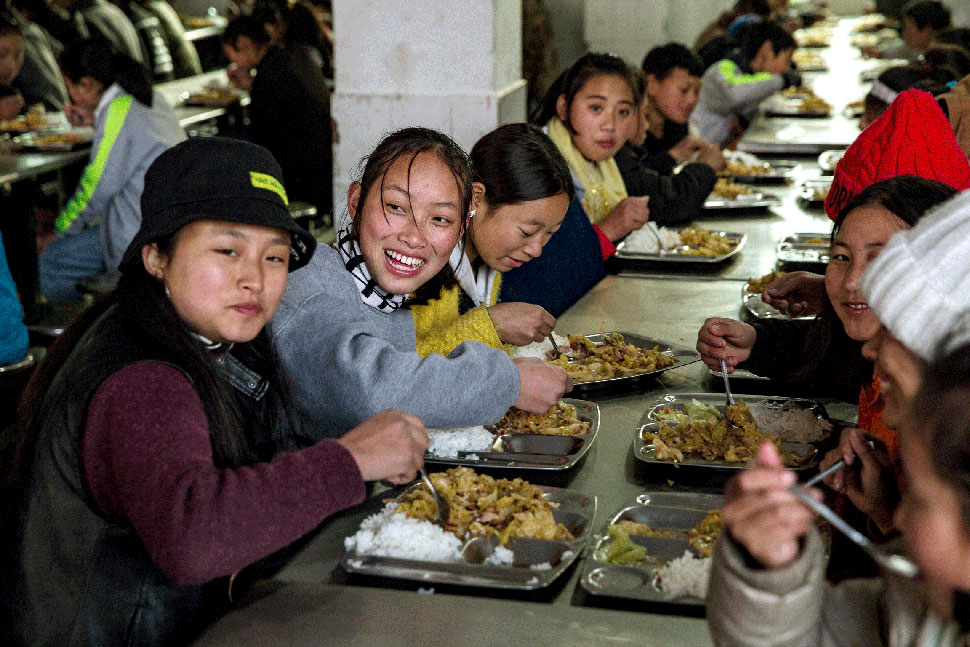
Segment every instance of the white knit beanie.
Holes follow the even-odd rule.
[[[965,191],[932,210],[911,229],[895,234],[862,276],[861,291],[877,318],[895,338],[925,361],[931,361],[940,352],[947,352],[970,341],[970,191]]]

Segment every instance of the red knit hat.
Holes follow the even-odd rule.
[[[836,166],[833,183],[824,204],[827,215],[834,220],[844,205],[856,194],[873,183],[896,176],[910,174],[944,183],[960,191],[970,188],[970,163],[958,144],[951,126],[934,98],[928,92],[912,89],[900,93],[887,110],[859,135]]]

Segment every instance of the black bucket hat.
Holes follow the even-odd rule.
[[[294,221],[288,210],[288,199],[283,185],[281,168],[268,149],[245,141],[221,137],[189,138],[161,154],[147,170],[141,200],[142,224],[122,258],[119,268],[124,273],[135,262],[141,262],[141,248],[150,242],[172,234],[185,225],[198,220],[215,220],[275,228],[291,233],[289,270],[293,271],[308,263],[316,247],[315,239]]]

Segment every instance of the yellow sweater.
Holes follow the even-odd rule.
[[[415,327],[417,352],[423,357],[436,353],[447,355],[463,342],[470,341],[477,341],[496,348],[505,348],[484,305],[473,308],[463,315],[459,315],[459,303],[460,287],[456,285],[442,290],[439,298],[430,300],[427,305],[415,306],[411,308]],[[497,301],[501,280],[501,274],[496,279],[488,301],[489,306],[494,305]]]

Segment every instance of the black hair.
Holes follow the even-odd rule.
[[[934,80],[944,84],[959,80],[970,74],[970,52],[958,45],[946,44],[935,44],[922,55],[922,59],[931,76]]]
[[[921,89],[928,89],[926,83],[933,81],[930,71],[920,66],[912,65],[904,65],[890,68],[881,73],[877,80],[890,89],[898,93],[914,88]],[[874,120],[888,109],[889,103],[869,92],[863,100],[865,114],[869,116],[870,122]],[[939,91],[943,88],[937,84],[929,89]],[[930,92],[936,94],[939,92]]]
[[[11,35],[22,36],[22,32],[19,26],[0,14],[0,37]]]
[[[103,84],[106,88],[116,82],[124,91],[146,106],[151,107],[153,102],[152,80],[150,72],[144,65],[127,55],[114,52],[106,40],[97,38],[79,40],[66,47],[61,53],[58,60],[62,72],[72,83],[77,83],[84,77],[90,77]]]
[[[734,13],[738,16],[753,13],[766,17],[771,14],[771,7],[768,0],[737,0],[733,8]]]
[[[741,38],[741,50],[744,57],[750,61],[754,59],[760,49],[765,42],[770,42],[774,54],[776,55],[787,50],[792,50],[796,49],[796,43],[792,35],[781,26],[774,22],[767,20],[757,20],[746,25]]]
[[[221,39],[222,44],[227,45],[235,49],[237,45],[239,37],[245,36],[255,44],[266,44],[270,43],[271,39],[264,20],[254,15],[241,15],[230,20],[222,34]]]
[[[970,52],[970,28],[966,27],[950,27],[937,34],[935,38],[936,43],[941,44],[951,44],[959,46]]]
[[[641,98],[637,93],[637,86],[633,70],[619,57],[606,53],[588,53],[580,58],[553,82],[540,104],[530,117],[529,122],[542,128],[552,117],[557,115],[556,106],[559,96],[565,96],[567,108],[567,118],[574,98],[589,80],[600,75],[614,75],[623,79],[629,86],[633,95],[634,108],[638,106]],[[572,131],[571,125],[567,121],[566,126]]]
[[[934,207],[950,199],[957,191],[945,184],[913,175],[903,175],[876,182],[849,199],[837,214],[830,237],[833,241],[849,213],[854,209],[867,206],[882,206],[902,220],[909,227],[914,226],[922,216]],[[846,372],[861,380],[868,380],[871,376],[871,364],[863,360],[858,342],[849,338],[842,323],[830,302],[827,298],[823,309],[814,322],[805,339],[805,353],[807,360],[802,368],[795,373],[792,379],[796,381],[806,380],[817,373],[822,365],[832,362],[832,358],[845,357],[855,357],[858,361],[845,367]]]
[[[81,340],[109,308],[117,307],[133,334],[159,353],[159,358],[176,366],[186,374],[202,402],[208,423],[214,463],[218,468],[232,468],[271,460],[277,450],[296,448],[285,432],[293,423],[288,417],[289,405],[282,383],[281,370],[264,328],[251,342],[234,344],[230,352],[247,366],[268,379],[270,387],[263,396],[264,406],[255,412],[224,378],[213,354],[205,348],[178,314],[167,296],[162,282],[148,273],[142,263],[135,263],[125,270],[113,292],[83,312],[54,342],[28,383],[18,408],[19,431],[12,470],[6,485],[16,487],[25,482],[32,460],[47,391]],[[153,241],[163,254],[170,256],[177,246],[179,231],[171,235]]]
[[[940,0],[912,0],[902,7],[901,15],[910,17],[918,29],[923,29],[929,26],[936,32],[946,29],[951,23],[951,12]]]
[[[359,242],[359,224],[368,197],[375,184],[379,184],[379,199],[382,192],[384,179],[389,168],[399,157],[408,159],[408,179],[410,180],[411,167],[418,155],[425,153],[433,154],[444,163],[454,177],[460,199],[459,209],[460,225],[460,236],[464,236],[471,199],[473,175],[468,155],[447,135],[427,128],[419,127],[409,127],[385,135],[373,152],[361,160],[357,166],[358,182],[361,187],[356,212],[352,216],[351,234]],[[418,289],[409,301],[410,305],[421,305],[431,298],[439,298],[441,288],[454,283],[454,275],[447,264],[436,276]]]
[[[911,413],[920,421],[919,428],[924,436],[922,444],[928,449],[933,467],[940,478],[955,489],[961,508],[965,536],[970,537],[970,405],[970,345],[964,345],[948,353],[941,354],[925,368],[921,384],[911,404]]]
[[[652,75],[659,81],[666,79],[677,68],[683,68],[691,76],[701,77],[704,72],[704,66],[699,56],[682,44],[672,42],[661,46],[655,47],[648,51],[643,60],[641,67],[644,74]]]
[[[555,144],[537,127],[523,123],[503,125],[481,138],[472,149],[470,155],[475,181],[480,182],[485,186],[485,199],[490,207],[521,203],[546,198],[564,193],[572,200],[575,194],[571,173],[565,160]]]
[[[901,220],[910,228],[914,226],[926,212],[956,195],[958,191],[946,184],[914,175],[901,175],[877,182],[865,188],[848,200],[838,212],[834,222],[831,237],[833,241],[848,214],[855,209],[868,206],[881,206]]]

